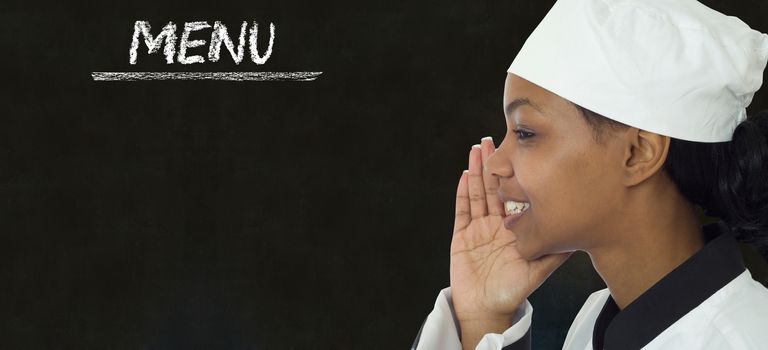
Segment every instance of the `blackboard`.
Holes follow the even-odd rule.
[[[0,220],[2,227],[0,349],[392,349],[409,347],[441,288],[448,286],[448,266],[456,183],[466,164],[469,147],[487,135],[500,142],[506,130],[500,100],[507,66],[554,1],[365,1],[250,0],[244,1],[3,2],[2,7],[2,116],[0,120]],[[179,26],[192,21],[223,22],[236,34],[242,21],[259,24],[259,47],[267,47],[269,22],[275,25],[275,41],[269,61],[259,65],[247,59],[236,65],[224,47],[219,61],[187,65],[167,64],[162,53],[140,52],[136,66],[128,62],[135,21],[151,22],[154,34],[171,20]],[[603,287],[587,256],[579,252],[534,294],[534,346],[538,349],[559,349],[573,316],[589,293]],[[142,70],[185,72],[323,72],[310,81],[94,81],[92,72]],[[718,11],[737,16],[759,31],[768,32],[768,2],[753,0],[729,1],[704,1]],[[749,112],[768,108],[768,89],[764,88],[755,96]],[[189,48],[189,54],[205,55],[208,47]]]

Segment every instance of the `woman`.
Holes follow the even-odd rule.
[[[746,118],[745,109],[761,84],[768,53],[768,36],[752,30],[738,19],[718,13],[693,0],[559,0],[533,32],[510,67],[503,92],[507,134],[497,149],[489,137],[471,148],[468,168],[459,179],[450,269],[451,286],[440,293],[413,346],[418,349],[530,349],[531,306],[526,298],[576,250],[585,251],[608,288],[592,294],[575,318],[564,343],[564,349],[755,349],[768,347],[768,289],[752,279],[744,265],[735,239],[756,244],[764,255],[768,229],[768,111]],[[702,226],[699,207],[723,221]]]

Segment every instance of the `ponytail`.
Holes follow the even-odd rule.
[[[734,132],[732,140],[728,142],[712,143],[691,142],[672,138],[665,167],[670,176],[684,196],[704,209],[706,215],[720,218],[729,226],[739,241],[753,245],[768,261],[768,109],[749,117],[738,125]]]
[[[765,257],[768,243],[768,109],[749,118],[740,124],[734,132],[731,148],[732,159],[727,176],[721,179],[720,184],[721,192],[730,194],[729,201],[734,204],[728,207],[723,219],[732,227],[739,238],[746,243],[757,245]]]

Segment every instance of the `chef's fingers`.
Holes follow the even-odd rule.
[[[470,204],[470,200],[468,188],[468,171],[464,170],[460,178],[457,189],[454,232],[467,227],[471,221]]]
[[[492,155],[495,150],[495,146],[491,137],[486,137],[481,140],[482,166],[483,181],[485,188],[485,192],[488,210],[490,215],[502,216],[504,208],[502,203],[498,195],[499,183],[499,179],[491,174],[491,173],[487,168],[487,160]]]
[[[482,167],[482,159],[480,145],[477,144],[472,146],[469,157],[469,167],[468,178],[471,216],[473,220],[488,215],[488,210],[483,182]]]

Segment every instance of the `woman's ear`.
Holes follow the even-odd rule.
[[[625,133],[626,141],[626,149],[624,159],[624,185],[629,186],[634,186],[644,181],[660,171],[666,160],[670,145],[670,137],[661,135],[633,127],[629,127]]]

